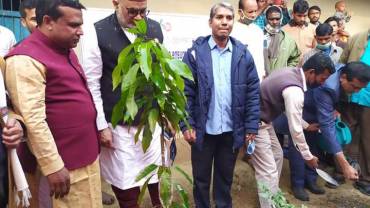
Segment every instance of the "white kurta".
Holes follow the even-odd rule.
[[[114,149],[109,149],[102,146],[100,157],[101,172],[104,179],[109,183],[123,190],[142,185],[146,181],[135,182],[136,177],[143,168],[153,163],[160,164],[161,160],[160,135],[160,128],[157,126],[151,145],[144,155],[141,144],[141,139],[136,145],[134,141],[134,136],[136,132],[136,129],[132,127],[129,132],[127,126],[117,126],[114,130],[108,121],[106,121],[103,106],[100,87],[100,80],[102,76],[103,64],[102,65],[101,53],[98,44],[95,28],[91,25],[84,25],[85,35],[81,38],[82,57],[81,62],[87,78],[88,86],[92,94],[97,113],[97,126],[99,131],[109,127],[112,131],[113,135],[113,143]],[[124,32],[131,42],[135,40],[135,35],[128,33],[125,29]],[[151,181],[153,183],[158,181],[157,177],[153,177]]]

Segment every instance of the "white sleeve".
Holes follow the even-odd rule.
[[[108,123],[105,118],[105,114],[103,108],[103,101],[101,95],[101,89],[100,80],[102,76],[103,66],[100,49],[99,49],[97,37],[95,29],[93,25],[85,26],[84,30],[85,34],[82,38],[81,43],[81,60],[82,64],[87,80],[88,86],[93,97],[94,102],[97,112],[97,120],[96,120],[98,131],[108,128]]]
[[[302,157],[306,160],[312,160],[313,156],[310,151],[304,136],[303,128],[302,124],[304,123],[302,117],[303,108],[304,102],[304,93],[302,89],[296,86],[285,88],[282,93],[284,99],[286,115],[288,120],[289,128],[290,133],[294,144],[297,150],[301,153]]]
[[[263,46],[264,36],[263,32],[259,27],[259,33],[256,33],[256,34],[258,38],[258,47],[256,47],[256,50],[259,50],[255,52],[257,56],[255,59],[255,63],[258,74],[260,81],[261,82],[265,76],[266,72],[265,73],[264,59],[264,55],[263,50],[264,50]]]

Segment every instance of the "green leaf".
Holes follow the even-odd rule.
[[[134,138],[135,144],[139,141],[139,138],[142,130],[144,126],[144,124],[142,123],[140,123],[137,129],[137,133],[136,131]]]
[[[174,59],[165,59],[165,60],[171,69],[177,73],[179,75],[187,79],[194,81],[191,70],[189,68],[185,63],[180,60]]]
[[[138,109],[137,105],[135,101],[135,97],[136,85],[131,85],[131,87],[130,87],[126,102],[126,106],[127,110],[130,115],[131,119],[135,120],[134,119],[138,111]]]
[[[124,103],[123,99],[120,99],[118,103],[114,106],[112,113],[111,124],[112,122],[113,127],[116,127],[119,121],[122,120],[124,107]]]
[[[122,72],[121,68],[117,65],[114,69],[112,73],[113,91],[114,90],[115,90],[121,82],[122,80]]]
[[[179,167],[177,166],[175,166],[175,170],[179,172],[180,174],[184,176],[189,183],[189,184],[193,184],[193,181],[189,175],[183,170]]]
[[[150,145],[152,140],[152,134],[150,130],[150,128],[147,124],[146,126],[145,124],[143,132],[142,147],[145,154]]]
[[[148,176],[155,170],[158,168],[158,165],[152,164],[150,164],[141,171],[140,172],[138,176],[136,177],[135,182],[137,182]]]
[[[140,32],[138,28],[136,27],[131,27],[133,28],[129,28],[128,31],[129,32],[133,34],[137,34],[136,35],[140,34]]]
[[[163,58],[173,59],[172,55],[170,53],[162,44],[158,43],[156,44],[159,46],[162,53]]]
[[[151,67],[152,63],[152,57],[150,53],[150,48],[151,44],[145,43],[143,43],[138,46],[138,56],[137,58],[140,65],[141,72],[145,75],[145,76],[148,81],[152,71]]]
[[[154,132],[156,125],[159,115],[159,113],[158,109],[153,108],[149,113],[148,120],[151,132],[154,134]]]
[[[153,64],[152,76],[150,78],[155,85],[162,91],[166,90],[165,89],[165,83],[164,78],[162,74],[161,69],[159,64]]]
[[[164,207],[169,207],[169,206],[171,203],[171,192],[172,188],[171,177],[170,172],[167,170],[163,172],[160,179],[160,195],[161,201]]]
[[[138,21],[135,21],[136,26],[138,30],[141,35],[146,35],[147,31],[147,27],[146,23],[144,19],[142,19]]]
[[[166,99],[165,95],[161,94],[160,93],[157,97],[157,101],[162,111],[163,110],[164,110]]]
[[[179,195],[183,202],[183,207],[185,208],[189,208],[190,206],[188,194],[183,188],[181,185],[176,183],[175,186],[176,189],[179,194]]]
[[[148,184],[151,179],[154,175],[151,176],[146,180],[141,189],[140,192],[138,199],[138,204],[141,205],[143,201],[143,199],[145,195],[146,189],[147,191]]]
[[[136,82],[136,78],[139,67],[139,64],[134,64],[130,69],[127,74],[123,76],[122,86],[121,91],[123,92],[127,90]]]

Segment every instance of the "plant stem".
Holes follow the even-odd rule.
[[[161,152],[162,166],[164,167],[166,166],[165,161],[165,150],[164,131],[165,125],[163,121],[163,116],[161,112],[161,109],[159,108],[160,123],[161,129],[161,135],[160,139],[161,143]]]

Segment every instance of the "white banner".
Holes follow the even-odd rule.
[[[187,49],[191,47],[192,43],[197,37],[202,36],[209,35],[211,32],[208,23],[209,16],[191,15],[180,14],[158,13],[150,13],[148,17],[155,20],[160,23],[163,32],[164,38],[164,45],[171,53],[175,58],[182,59],[183,56]],[[98,21],[108,16],[114,12],[114,11],[110,9],[106,9],[88,8],[84,13],[84,32],[86,33],[90,32],[93,24]],[[87,44],[89,43],[84,43],[82,40],[82,44]],[[82,53],[84,51],[79,51]],[[80,48],[84,48],[83,46]]]

